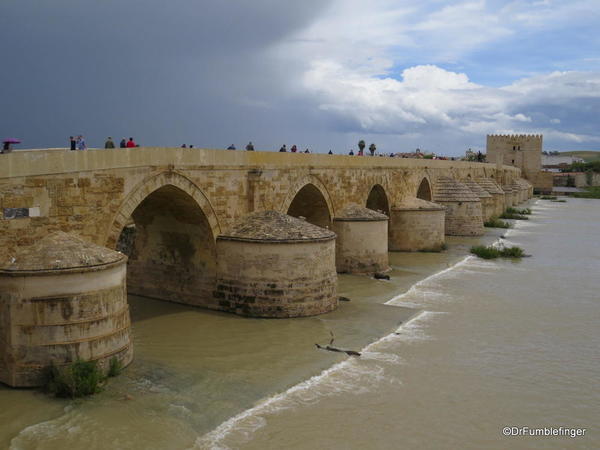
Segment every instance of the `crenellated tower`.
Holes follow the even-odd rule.
[[[543,135],[526,135],[487,135],[486,152],[488,162],[493,163],[497,161],[498,156],[501,156],[504,165],[511,165],[520,168],[524,174],[529,173],[535,173],[541,171],[541,158],[543,142]]]

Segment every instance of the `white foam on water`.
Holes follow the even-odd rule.
[[[66,435],[75,435],[80,434],[82,422],[87,422],[74,408],[67,406],[64,410],[65,413],[57,418],[31,425],[21,430],[10,442],[9,450],[19,450],[27,448],[31,448],[37,443],[51,441],[57,438],[62,438]]]
[[[183,419],[188,419],[192,417],[192,411],[190,411],[187,407],[183,405],[173,404],[169,404],[168,411],[167,409],[169,415]]]
[[[441,271],[431,275],[416,283],[406,292],[396,296],[384,303],[387,305],[398,306],[408,306],[410,304],[420,308],[424,306],[414,302],[415,298],[423,297],[424,287],[433,281],[440,278],[454,270],[466,264],[475,258],[473,256],[469,255],[458,262]],[[439,291],[427,291],[439,297],[446,295]],[[407,302],[405,301],[411,299]]]
[[[381,361],[385,362],[389,364],[398,365],[404,363],[403,359],[399,356],[395,354],[391,353],[386,353],[369,351],[365,351],[361,353],[361,359],[365,360],[370,360]]]
[[[400,342],[407,343],[411,343],[434,340],[432,336],[426,333],[426,326],[429,326],[429,322],[450,313],[445,312],[429,311],[421,311],[420,313],[399,327],[396,331],[385,336],[371,345],[376,348],[378,348],[387,343],[396,343]]]
[[[381,363],[397,365],[403,362],[402,358],[394,354],[375,351],[380,343],[391,340],[406,340],[391,333],[362,348],[360,358],[351,357],[296,385],[284,392],[265,399],[253,407],[229,419],[210,432],[198,438],[194,445],[193,449],[215,449],[226,450],[230,448],[224,442],[226,438],[233,438],[237,444],[250,441],[253,433],[268,424],[264,416],[300,406],[318,403],[322,398],[345,393],[362,394],[369,392],[372,386],[384,381],[388,383],[403,384],[398,378],[385,376],[385,368],[377,363]],[[423,311],[399,327],[396,333],[401,330],[405,339],[412,333],[419,335],[414,340],[424,340],[423,326],[425,321],[437,314]]]

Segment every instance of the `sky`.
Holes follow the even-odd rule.
[[[600,149],[600,0],[467,1],[415,0],[168,0],[0,0],[0,137],[22,138],[21,148],[66,147],[69,135],[84,134],[89,147],[102,146],[106,137],[133,137],[141,146],[179,146],[183,144],[206,148],[244,147],[250,139],[258,150],[277,150],[283,143],[322,152],[347,153],[361,139],[375,143],[381,152],[412,151],[416,148],[451,156],[463,155],[467,148],[485,150],[485,134],[544,134],[544,150]]]

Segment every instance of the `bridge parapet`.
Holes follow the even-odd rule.
[[[298,192],[306,185],[313,185],[324,198],[330,220],[340,211],[352,204],[365,206],[371,190],[378,185],[383,192],[390,208],[403,203],[403,199],[416,197],[423,180],[427,179],[433,188],[439,177],[451,177],[457,179],[492,177],[502,184],[507,184],[519,176],[519,169],[507,165],[498,170],[494,164],[441,160],[426,160],[380,157],[235,151],[221,150],[147,147],[145,148],[75,151],[57,149],[18,151],[0,156],[0,244],[9,248],[32,243],[49,232],[59,230],[74,233],[94,243],[114,247],[116,233],[131,220],[130,214],[153,190],[161,188],[155,183],[175,178],[186,181],[174,184],[199,203],[213,230],[225,233],[237,220],[254,211],[275,210],[285,213]]]

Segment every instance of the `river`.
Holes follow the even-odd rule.
[[[15,390],[0,386],[0,447],[15,449],[189,449],[193,448],[410,449],[600,448],[600,390],[598,386],[600,371],[600,201],[569,198],[566,203],[532,200],[533,215],[510,230],[491,230],[482,238],[448,238],[449,249],[442,253],[389,254],[393,268],[390,281],[381,281],[362,276],[340,275],[339,292],[352,300],[341,304],[337,311],[320,317],[286,320],[250,319],[130,296],[136,361],[97,396],[75,401],[53,399],[34,390]],[[479,242],[490,243],[500,239],[533,255],[520,261],[504,260],[485,261],[468,255],[468,246]],[[502,429],[506,427],[562,427],[586,429],[584,436],[503,436]],[[316,349],[315,343],[327,344],[333,335],[337,347],[363,351],[359,359]]]

